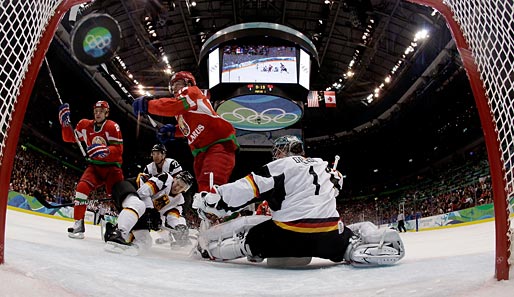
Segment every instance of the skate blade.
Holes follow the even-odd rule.
[[[130,256],[135,256],[139,255],[139,251],[137,247],[126,245],[119,244],[114,242],[107,242],[104,247],[104,250],[108,252]]]
[[[68,235],[69,238],[78,239],[84,239],[85,237],[84,233],[73,233],[69,232]]]

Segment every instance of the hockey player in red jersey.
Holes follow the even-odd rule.
[[[234,182],[215,187],[214,191],[198,193],[194,195],[193,208],[222,217],[249,204],[265,200],[269,204],[271,216],[255,216],[241,217],[212,227],[199,233],[198,241],[202,256],[208,255],[211,259],[228,260],[245,257],[252,261],[268,259],[268,266],[272,262],[274,266],[283,266],[278,263],[302,263],[294,265],[306,265],[311,261],[311,257],[317,257],[339,262],[345,260],[352,264],[369,266],[393,264],[403,258],[405,251],[397,231],[389,229],[379,230],[374,224],[367,222],[344,226],[336,209],[336,197],[343,184],[342,174],[334,168],[330,168],[328,162],[321,159],[304,157],[303,142],[295,136],[288,135],[277,138],[274,143],[273,154],[274,160],[261,168]]]
[[[171,137],[186,137],[194,158],[194,169],[199,191],[210,191],[209,173],[213,173],[214,183],[219,185],[227,183],[235,164],[235,153],[239,146],[236,139],[235,130],[231,124],[219,116],[214,110],[210,102],[197,86],[194,76],[190,72],[182,71],[174,74],[170,82],[170,92],[174,93],[174,98],[161,98],[154,101],[147,97],[140,97],[133,102],[133,111],[136,116],[146,113],[163,116],[175,116],[178,123],[179,131],[175,131],[175,126],[169,124],[160,128],[159,135],[167,135]],[[162,142],[167,140],[160,137]]]
[[[89,164],[80,179],[76,187],[74,213],[75,223],[73,227],[68,228],[68,236],[71,238],[83,239],[85,230],[84,221],[87,200],[90,192],[105,184],[106,193],[110,196],[112,187],[115,183],[123,180],[123,173],[121,167],[122,163],[123,143],[121,131],[119,125],[113,121],[107,119],[109,112],[109,104],[105,101],[98,101],[93,105],[94,116],[94,120],[84,119],[80,120],[74,130],[71,124],[69,104],[65,103],[59,107],[59,118],[62,128],[62,137],[65,142],[74,142],[79,141],[85,143],[87,148],[87,161]]]

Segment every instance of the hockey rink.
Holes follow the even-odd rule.
[[[171,250],[168,245],[154,246],[148,253],[135,257],[113,254],[104,251],[99,226],[86,225],[86,240],[68,239],[66,231],[71,222],[39,216],[8,209],[7,214],[5,264],[0,266],[0,296],[135,296],[246,296],[418,296],[514,296],[514,271],[511,267],[511,280],[499,282],[494,279],[494,223],[490,222],[460,227],[432,231],[401,233],[406,249],[406,257],[396,265],[377,268],[355,268],[348,265],[336,264],[317,258],[306,268],[278,269],[267,267],[265,263],[253,264],[244,260],[217,262],[189,257],[189,248]]]

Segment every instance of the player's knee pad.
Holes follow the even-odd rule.
[[[137,214],[139,219],[140,218],[141,218],[145,212],[146,208],[144,202],[139,199],[139,197],[133,194],[129,194],[123,201],[121,205],[123,209],[128,208],[134,210]]]
[[[137,189],[135,188],[134,184],[128,181],[124,180],[114,184],[112,188],[112,196],[115,205],[118,209],[120,211],[123,209],[122,204],[125,199],[129,194],[133,194],[138,197],[137,193]]]

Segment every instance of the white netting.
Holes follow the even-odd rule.
[[[486,92],[488,102],[498,134],[498,138],[500,145],[500,151],[504,172],[505,188],[507,195],[507,205],[514,200],[514,106],[514,2],[503,0],[444,0],[443,3],[453,11],[455,21],[459,24],[461,30],[469,46],[478,69]],[[513,263],[514,249],[510,245],[511,256],[508,262]],[[508,235],[512,243],[512,228]],[[510,214],[513,206],[509,206]]]
[[[2,162],[8,128],[10,127],[12,116],[23,81],[45,27],[58,5],[64,0],[2,0],[0,3],[0,118],[0,166]]]
[[[490,1],[476,0],[445,0],[444,3],[453,11],[456,21],[459,25],[475,59],[487,94],[489,105],[492,111],[500,141],[502,159],[504,166],[507,191],[509,197],[513,195],[514,183],[514,83],[514,2],[499,0]]]

